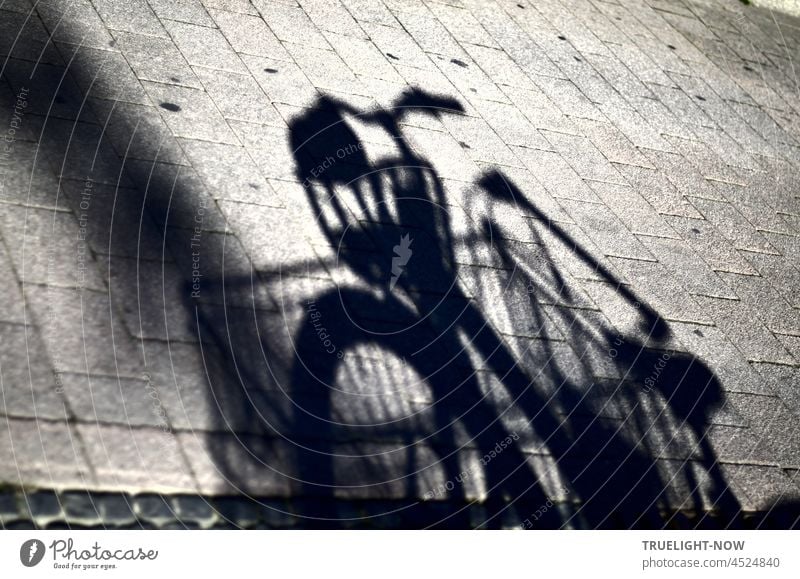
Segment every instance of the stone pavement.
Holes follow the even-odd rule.
[[[732,0],[0,0],[0,294],[0,526],[479,527],[792,526],[800,503],[800,105],[795,61],[800,53],[800,19],[772,2],[769,9]]]

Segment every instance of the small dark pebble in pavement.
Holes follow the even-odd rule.
[[[159,105],[162,108],[172,112],[177,112],[181,110],[181,107],[173,103],[164,102]]]
[[[453,58],[452,60],[451,58],[451,62],[461,67],[466,68],[469,66],[464,62],[458,59]]]

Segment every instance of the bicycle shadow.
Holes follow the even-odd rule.
[[[315,498],[308,525],[336,526],[335,499],[402,498],[401,526],[465,526],[465,506],[478,498],[484,514],[479,526],[499,526],[510,509],[531,528],[650,526],[665,525],[664,512],[682,507],[714,511],[730,519],[739,512],[738,503],[728,489],[706,437],[707,416],[723,402],[720,383],[698,358],[673,349],[668,325],[498,170],[485,172],[462,207],[452,203],[434,166],[410,146],[401,126],[410,114],[439,116],[464,112],[459,102],[414,90],[402,94],[391,108],[363,111],[328,96],[290,123],[290,139],[305,192],[321,233],[318,264],[292,264],[273,274],[270,283],[279,310],[272,316],[248,313],[245,327],[201,313],[202,324],[221,346],[245,389],[235,414],[262,424],[284,445],[281,452],[257,439],[243,442],[250,462],[288,477],[290,496]],[[636,333],[623,337],[596,311],[585,309],[580,290],[559,262],[564,251],[613,289],[639,323]],[[218,456],[218,463],[230,481],[251,479],[253,465]],[[529,227],[523,243],[504,226],[510,211],[522,216]],[[254,287],[251,275],[223,280],[233,292]],[[385,143],[366,142],[355,130],[378,129]],[[230,396],[229,385],[212,397],[224,416],[232,411],[219,401]],[[487,291],[485,279],[496,276],[501,290]],[[276,457],[288,448],[292,457],[276,469]],[[268,393],[260,407],[251,392]],[[463,273],[472,262],[485,265]]]

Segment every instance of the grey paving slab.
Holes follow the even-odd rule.
[[[145,82],[144,86],[166,125],[170,128],[175,136],[225,143],[236,143],[235,139],[219,110],[207,93],[196,89]]]
[[[64,394],[73,416],[77,420],[88,423],[97,422],[124,425],[141,426],[145,425],[158,426],[166,420],[161,417],[159,400],[151,395],[147,380],[86,374],[62,373],[61,378]]]
[[[37,13],[43,24],[52,32],[51,37],[52,41],[58,41],[101,49],[107,49],[112,46],[113,39],[107,29],[105,24],[89,0],[83,0],[67,3],[49,0],[38,4]],[[71,23],[71,26],[58,25],[64,19]]]
[[[210,10],[211,15],[225,37],[236,52],[241,53],[281,60],[290,60],[289,55],[263,19],[256,15],[218,10]]]
[[[573,219],[587,232],[606,255],[644,260],[654,260],[647,250],[616,215],[603,204],[586,203],[564,199],[562,204]]]
[[[360,84],[352,71],[336,53],[332,51],[314,47],[310,44],[296,44],[287,42],[285,46],[303,72],[307,75],[312,84],[318,88],[332,90],[351,94],[369,96]]]
[[[321,33],[312,22],[307,14],[300,6],[282,4],[258,0],[253,3],[264,20],[279,40],[286,42],[296,42],[301,39],[306,46],[313,48],[328,49],[329,45]]]
[[[140,364],[135,346],[128,338],[121,321],[111,309],[107,296],[94,292],[31,285],[25,288],[25,295],[32,308],[39,312],[40,333],[55,367],[62,372],[70,371],[79,373],[94,372],[110,375],[125,374],[138,374]]]
[[[740,301],[697,296],[696,300],[704,307],[716,324],[722,328],[740,350],[746,355],[749,360],[758,361],[768,361],[782,363],[792,363],[791,355],[763,324],[753,322],[753,314],[748,306]]]
[[[91,468],[74,429],[64,421],[37,421],[25,419],[0,418],[3,443],[0,447],[3,459],[2,464],[3,479],[7,481],[22,482],[47,488],[84,487],[97,484]],[[16,457],[27,457],[26,461],[19,461]]]
[[[402,82],[402,78],[391,64],[389,57],[380,52],[378,48],[369,40],[340,34],[326,33],[325,37],[337,53],[356,75],[372,77],[391,82]]]
[[[146,0],[135,0],[131,2],[121,3],[110,0],[98,0],[94,5],[99,14],[109,29],[131,32],[153,36],[166,36],[165,30]]]
[[[123,54],[138,78],[142,80],[200,88],[202,88],[194,73],[182,53],[169,38],[160,39],[142,35],[136,30],[131,32],[119,31],[113,32],[117,46]]]
[[[517,154],[529,170],[553,197],[560,199],[570,199],[592,203],[598,203],[599,199],[568,163],[558,154],[554,152],[523,148],[517,148]]]
[[[86,444],[88,459],[96,475],[99,484],[110,490],[114,489],[147,488],[164,491],[195,491],[197,487],[192,473],[182,453],[179,440],[175,433],[152,427],[132,428],[128,426],[107,425],[98,423],[77,425],[77,430]],[[119,449],[113,454],[107,450],[110,444]]]
[[[262,173],[244,148],[230,145],[188,140],[182,143],[189,159],[200,169],[199,175],[206,183],[217,199],[222,199],[277,206],[281,205],[272,189]]]
[[[2,217],[2,230],[4,238],[20,240],[11,247],[11,257],[20,280],[25,283],[47,284],[98,289],[103,288],[92,256],[79,236],[81,227],[78,220],[72,213],[6,205]]]
[[[55,47],[50,41],[50,37],[39,19],[31,19],[27,17],[27,11],[24,13],[7,11],[7,5],[3,4],[0,14],[2,18],[0,29],[3,33],[3,38],[0,42],[0,55],[52,64],[61,64],[62,60]]]
[[[198,68],[197,73],[206,90],[225,119],[238,120],[261,124],[284,126],[283,120],[256,81],[249,75],[244,75]]]
[[[174,1],[168,0],[148,0],[148,2],[155,13],[162,21],[171,20],[210,27],[213,26],[213,21],[199,0],[178,0]]]
[[[167,30],[184,57],[191,65],[236,72],[244,72],[244,67],[241,62],[221,31],[213,28],[173,21],[164,21]]]
[[[725,271],[753,275],[755,271],[745,258],[706,220],[677,217],[665,216],[666,220],[681,237],[691,243],[695,251],[716,271]]]
[[[70,417],[70,411],[60,393],[61,377],[54,372],[35,327],[21,324],[12,324],[2,323],[0,327],[3,338],[3,343],[8,345],[2,354],[0,374],[2,375],[2,414],[19,418],[64,420]]]
[[[646,199],[633,188],[623,184],[598,182],[592,182],[588,184],[601,200],[613,211],[632,233],[649,235],[661,238],[676,238],[677,235],[658,214],[654,207],[649,204]]]
[[[302,8],[317,28],[317,29],[326,31],[355,37],[366,38],[366,35],[346,7],[339,2],[314,2],[305,0],[299,3]]]
[[[624,184],[624,179],[609,161],[593,144],[589,139],[547,131],[543,133],[555,151],[560,153],[570,164],[577,173],[584,179],[609,183]]]
[[[683,288],[675,279],[670,277],[667,269],[661,264],[657,262],[610,257],[611,261],[642,295],[645,300],[649,303],[667,319],[705,323],[710,323],[711,319],[695,300]]]

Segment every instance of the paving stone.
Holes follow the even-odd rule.
[[[724,282],[724,278],[712,270],[693,249],[691,245],[681,240],[670,239],[663,237],[640,236],[639,239],[657,259],[667,267],[690,293],[731,299],[735,299],[739,296]]]
[[[664,216],[667,222],[695,251],[714,271],[725,271],[747,275],[753,275],[757,272],[740,253],[707,221],[703,219],[689,219],[680,217]]]
[[[301,69],[296,64],[259,57],[243,56],[242,60],[246,63],[252,75],[262,88],[272,102],[277,102],[300,106],[308,106],[319,97],[318,91],[311,83]]]
[[[220,30],[181,22],[165,21],[165,27],[184,57],[191,65],[236,72],[245,72],[244,67]]]
[[[6,298],[0,308],[0,321],[5,322],[24,323],[24,304],[19,282],[16,277],[15,273],[5,247],[0,246],[0,290]]]
[[[353,73],[335,52],[313,47],[308,44],[302,44],[286,43],[286,48],[315,87],[351,94],[369,96],[360,84]]]
[[[162,522],[174,518],[175,514],[174,510],[169,500],[165,497],[149,493],[134,496],[132,502],[134,511],[138,517],[151,521]]]
[[[708,366],[725,391],[770,395],[776,394],[743,357],[740,352],[720,328],[683,323],[671,322],[670,328],[678,340],[683,343],[685,348],[696,356]]]
[[[537,86],[566,114],[572,116],[597,120],[604,120],[602,115],[583,93],[570,81],[542,76],[535,79]]]
[[[680,120],[659,100],[650,96],[632,96],[627,98],[631,106],[633,106],[642,117],[646,119],[659,133],[663,135],[666,142],[672,144],[669,136],[675,136],[687,139],[692,138],[694,135],[688,125]]]
[[[155,107],[124,103],[94,100],[91,105],[104,125],[104,133],[113,146],[126,160],[126,169],[129,174],[132,170],[130,160],[158,161],[184,165],[186,161],[178,146],[177,141],[170,130],[161,118]],[[112,187],[117,188],[115,183]]]
[[[308,16],[316,26],[320,30],[356,37],[368,38],[351,14],[343,5],[338,2],[315,2],[304,0],[299,3]]]
[[[778,252],[785,256],[790,262],[797,263],[798,258],[800,258],[800,246],[797,242],[799,236],[789,235],[783,235],[770,232],[763,232],[763,236],[767,238],[771,245],[776,248]]]
[[[625,136],[621,131],[609,123],[595,121],[588,119],[574,119],[575,123],[580,130],[605,157],[610,162],[652,168],[651,164]]]
[[[720,273],[720,275],[736,293],[744,304],[749,307],[766,326],[773,332],[800,335],[800,311],[792,307],[765,278],[758,276],[747,276],[732,274]]]
[[[87,453],[99,483],[105,488],[124,490],[132,488],[140,489],[145,488],[154,490],[196,492],[193,475],[182,455],[176,435],[162,428],[132,428],[128,426],[103,425],[99,424],[80,424],[77,429],[86,444]],[[109,446],[119,450],[112,456],[104,450]]]
[[[324,37],[317,29],[304,10],[297,6],[282,5],[261,0],[257,0],[253,3],[259,11],[262,17],[279,40],[286,42],[296,42],[301,38],[308,47],[328,50],[329,46]]]
[[[588,186],[560,155],[554,152],[518,148],[514,150],[529,170],[548,191],[554,197],[558,199],[570,199],[592,203],[599,203],[599,199]]]
[[[3,380],[2,397],[3,402],[0,412],[10,416],[47,419],[65,419],[70,415],[63,399],[59,394],[63,385],[61,377],[52,366],[44,351],[41,339],[34,327],[17,324],[0,324],[0,334],[7,347],[0,354],[1,371]]]
[[[620,219],[603,204],[584,203],[566,199],[561,202],[566,210],[579,226],[581,226],[606,255],[625,257],[632,259],[653,260],[652,255],[625,226]]]
[[[696,302],[669,273],[663,265],[657,262],[611,257],[611,261],[618,270],[622,271],[626,279],[630,280],[634,290],[643,297],[645,301],[666,319],[707,323],[711,321],[705,312]]]
[[[198,69],[197,73],[208,93],[225,119],[239,120],[262,124],[284,126],[284,122],[257,83],[252,77],[221,71]]]
[[[443,123],[450,133],[457,141],[468,157],[477,162],[491,163],[500,165],[523,166],[491,125],[480,118],[463,115],[448,115],[443,119]]]
[[[608,120],[618,128],[635,146],[663,152],[668,152],[672,150],[668,142],[664,140],[658,130],[652,127],[639,113],[632,109],[621,109],[617,107],[608,105],[600,105],[599,107],[604,116],[597,120]]]
[[[219,27],[222,33],[236,52],[273,59],[290,61],[290,57],[277,38],[261,17],[246,14],[215,10],[209,12]]]
[[[787,406],[796,414],[800,410],[800,396],[798,396],[797,385],[800,378],[800,372],[797,367],[767,363],[756,363],[751,364],[762,378],[765,384],[773,394],[780,397],[783,402]]]
[[[432,59],[439,69],[456,88],[469,100],[480,99],[501,102],[508,102],[506,95],[481,71],[469,60],[468,55],[464,54],[459,58],[437,55]]]
[[[771,361],[781,363],[792,363],[791,356],[774,336],[760,323],[754,323],[754,316],[746,305],[738,301],[697,296],[696,299],[718,326],[722,328],[740,350],[746,355],[749,360],[758,361]]]
[[[762,466],[740,465],[724,465],[723,470],[724,474],[731,484],[741,487],[745,494],[747,501],[741,506],[745,510],[761,511],[768,510],[781,501],[796,501],[800,493],[781,469]]]
[[[225,121],[209,96],[205,93],[195,89],[144,82],[145,87],[149,95],[158,105],[158,110],[166,124],[171,130],[175,136],[216,142],[235,143],[235,139]]]
[[[1,437],[0,454],[2,461],[0,471],[0,481],[17,482],[21,479],[32,488],[58,488],[72,486],[80,488],[97,484],[83,451],[76,439],[75,431],[64,422],[37,421],[24,419],[0,418]],[[56,516],[52,499],[42,499],[43,503],[31,506],[46,516]]]
[[[162,254],[161,236],[146,211],[141,197],[136,189],[118,188],[100,184],[94,185],[85,181],[62,180],[62,187],[66,202],[78,217],[79,225],[86,229],[79,230],[79,235],[84,238],[95,254],[152,259],[160,258]]]
[[[2,18],[0,22],[3,38],[0,42],[0,54],[28,60],[36,60],[40,57],[42,62],[50,64],[60,64],[62,61],[54,46],[50,41],[50,36],[47,32],[38,18],[27,18],[27,12],[19,13],[7,11],[9,7],[4,3],[2,7]]]
[[[388,57],[381,53],[371,41],[349,36],[327,33],[326,38],[337,53],[355,74],[372,77],[388,81],[401,83],[402,79],[390,62]]]
[[[213,21],[199,0],[148,0],[148,2],[155,13],[162,21],[167,20],[174,20],[184,23],[195,24],[203,26],[212,27]]]
[[[69,491],[61,494],[59,498],[66,517],[71,522],[95,524],[100,522],[99,510],[92,496],[85,492]]]
[[[215,511],[212,504],[207,499],[197,496],[191,496],[177,495],[171,498],[171,502],[175,513],[180,520],[184,522],[194,522],[205,528],[209,527],[214,524],[215,516]]]
[[[150,8],[146,0],[135,0],[131,2],[119,3],[112,0],[99,0],[94,5],[103,20],[109,29],[140,33],[152,36],[167,36],[154,12]]]
[[[136,520],[133,511],[133,499],[127,495],[112,493],[92,493],[92,499],[94,504],[103,523],[107,525],[120,526],[133,524]]]
[[[66,4],[55,1],[40,2],[36,8],[39,16],[44,24],[51,32],[51,40],[103,49],[108,48],[113,40],[104,23],[91,3],[87,0],[82,0]],[[61,23],[65,20],[71,25],[66,26]]]
[[[155,38],[138,34],[138,29],[131,32],[115,31],[114,36],[117,46],[122,52],[136,75],[138,79],[168,84],[175,84],[195,88],[202,88],[192,69],[186,61],[183,54],[169,38]]]
[[[55,368],[61,372],[95,372],[112,375],[122,372],[130,374],[138,373],[138,359],[134,345],[125,339],[114,340],[114,334],[123,330],[114,323],[114,315],[110,310],[108,297],[100,293],[64,288],[37,286],[30,285],[25,288],[25,296],[33,308],[40,313],[40,332]],[[82,328],[76,333],[75,328]]]
[[[72,214],[64,212],[5,205],[0,224],[4,237],[22,241],[12,245],[11,258],[18,276],[26,283],[50,284],[98,289],[103,287],[91,253],[79,238],[79,223]],[[65,238],[71,241],[65,243]]]
[[[429,13],[421,12],[402,12],[395,14],[397,18],[407,32],[422,49],[423,51],[457,58],[463,54],[463,50],[455,40],[445,26]]]
[[[628,183],[633,187],[661,214],[666,214],[697,218],[701,217],[699,213],[692,205],[688,199],[680,193],[661,171],[633,166],[617,165],[618,171],[623,174]]]
[[[790,335],[776,334],[776,336],[781,342],[786,349],[790,352],[797,362],[800,362],[800,336]]]
[[[81,46],[76,47],[62,47],[65,57],[72,62],[71,74],[77,83],[84,92],[95,98],[120,101],[141,104],[147,104],[147,97],[136,76],[126,60],[121,53]],[[93,72],[101,69],[107,72],[102,75],[97,75]]]
[[[613,183],[623,183],[624,179],[609,161],[587,138],[548,132],[543,133],[555,150],[560,153],[583,179]]]
[[[32,519],[39,520],[56,518],[62,516],[62,502],[59,496],[53,491],[39,491],[28,494],[25,498],[26,509]]]
[[[9,521],[17,518],[19,513],[19,508],[17,502],[17,497],[15,492],[11,491],[3,491],[0,495],[0,520],[4,521]]]

